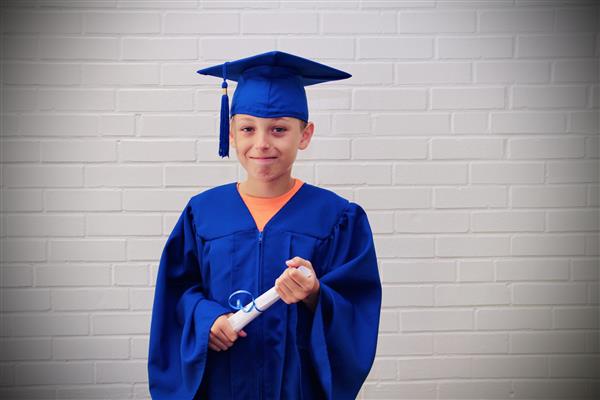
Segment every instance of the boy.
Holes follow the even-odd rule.
[[[203,74],[223,77],[219,155],[227,157],[231,141],[247,174],[247,181],[222,185],[193,196],[185,207],[165,245],[159,264],[150,333],[148,369],[150,391],[153,399],[355,399],[372,365],[376,348],[381,302],[381,287],[372,235],[366,214],[360,206],[329,191],[303,182],[290,176],[297,152],[308,147],[314,131],[314,124],[308,121],[308,110],[304,86],[351,77],[347,73],[288,53],[273,51],[197,71]],[[257,297],[274,286],[281,298],[237,334],[226,319],[235,311],[230,297],[243,290]],[[238,81],[231,108],[230,121],[226,78]],[[295,269],[303,265],[313,273],[308,278]]]

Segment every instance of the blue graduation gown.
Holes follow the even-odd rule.
[[[328,190],[304,183],[298,191],[267,223],[263,232],[259,231],[234,182],[210,189],[190,198],[167,241],[160,259],[151,322],[148,364],[149,388],[153,399],[354,399],[368,374],[375,356],[381,305],[381,286],[372,234],[365,211],[357,204],[349,201]],[[210,328],[218,316],[234,311],[228,304],[229,295],[236,290],[247,290],[257,297],[272,287],[275,281],[287,267],[285,261],[296,256],[310,260],[320,281],[320,293],[314,313],[302,302],[289,305],[280,300],[244,328],[248,336],[238,338],[228,350],[217,352],[208,348]]]

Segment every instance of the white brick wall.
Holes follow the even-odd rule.
[[[146,367],[149,325],[158,258],[177,216],[189,197],[212,186],[245,178],[235,158],[221,160],[216,154],[220,88],[215,80],[194,74],[198,68],[275,49],[314,58],[352,73],[352,79],[307,89],[312,119],[317,125],[312,147],[300,153],[294,175],[358,202],[367,210],[374,233],[384,290],[377,357],[360,399],[590,399],[600,397],[599,274],[599,103],[600,10],[593,0],[435,0],[259,1],[32,0],[2,2],[1,137],[0,397],[13,399],[148,398]]]

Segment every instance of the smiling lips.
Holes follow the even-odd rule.
[[[274,159],[275,161],[276,157],[249,157],[253,160],[260,164],[268,164],[274,162]]]

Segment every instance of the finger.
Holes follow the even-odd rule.
[[[233,328],[229,322],[226,323],[221,326],[222,331],[223,331],[227,338],[233,342],[237,339],[238,335],[238,334]]]
[[[293,258],[286,261],[286,264],[290,267],[294,267],[303,266],[301,265],[307,266],[307,264],[311,264],[308,261],[300,257],[297,256]]]
[[[245,331],[241,330],[239,332],[239,336],[244,337],[248,336],[247,335],[247,333]]]
[[[287,304],[289,304],[297,302],[298,300],[294,294],[294,292],[286,282],[285,279],[280,279],[278,285],[283,295],[282,298]]]
[[[228,348],[224,342],[216,335],[211,334],[210,340],[212,341],[215,346],[222,350],[226,350]]]
[[[237,334],[233,329],[229,323],[225,324],[223,325],[225,326],[221,326],[221,331],[225,339],[231,342],[232,345],[235,340],[236,340],[238,335]]]
[[[288,266],[287,271],[292,271],[296,270],[300,267],[308,268],[309,272],[309,277],[305,275],[304,271],[300,271],[294,272],[294,276],[295,275],[301,276],[301,279],[309,279],[315,276],[315,271],[310,261],[302,259],[298,257],[297,262],[293,261],[295,258],[288,262],[286,262]]]
[[[292,279],[287,276],[283,275],[285,276],[280,277],[278,283],[285,293],[289,294],[293,294],[296,284]]]
[[[219,328],[223,322],[223,320],[227,318],[227,316],[226,315],[222,315],[218,317],[213,324],[210,330],[210,332],[216,334],[219,332]]]
[[[289,294],[287,293],[282,292],[280,295],[281,300],[285,302],[285,303],[289,305],[289,304],[293,304],[293,302]]]
[[[230,347],[233,343],[234,342],[230,340],[220,327],[219,326],[220,330],[216,333],[216,335],[220,341],[228,347]]]
[[[213,337],[216,344],[224,350],[231,346],[232,344],[225,338],[224,338],[222,334],[215,334]]]
[[[297,266],[301,266],[299,265],[305,266],[311,269],[312,269],[312,265],[311,261],[297,256],[289,260],[292,264],[297,264]]]
[[[289,295],[286,288],[279,283],[280,279],[276,280],[275,287],[276,291],[281,299],[287,304],[290,304],[290,301],[288,297]]]
[[[306,281],[300,282],[294,278],[293,275],[301,275],[301,273],[292,274],[292,271],[290,271],[289,279],[285,281],[293,296],[298,301],[305,299],[313,290],[314,284],[315,286],[314,278],[310,278],[302,277]]]
[[[295,268],[291,268],[286,271],[292,281],[294,281],[302,290],[306,291],[311,287],[310,282],[311,284],[313,278],[306,277],[303,273],[299,271]]]
[[[226,338],[227,337],[220,336],[219,338],[222,343],[224,344],[225,348],[224,350],[228,349],[229,347],[233,346],[233,342]]]
[[[297,293],[299,296],[303,292],[308,292],[308,282],[304,281],[300,281],[299,279],[303,279],[308,280],[306,277],[298,278],[302,273],[294,268],[290,268],[289,270],[285,271],[285,275],[283,281],[286,285],[293,293]]]
[[[218,352],[222,350],[221,349],[213,343],[211,342],[209,342],[209,348],[213,350]]]
[[[282,300],[286,303],[288,303],[287,298],[287,294],[284,292],[283,291],[278,282],[276,280],[275,286],[274,286],[277,293],[281,300]]]

